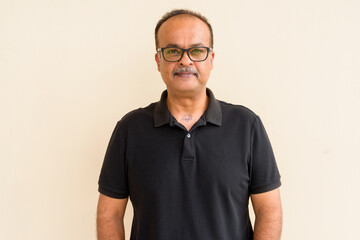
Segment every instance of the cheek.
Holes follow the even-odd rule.
[[[164,76],[168,77],[172,77],[171,76],[173,69],[175,69],[173,65],[172,67],[172,64],[164,63],[160,63],[160,66],[159,66],[161,74]]]
[[[200,78],[201,82],[206,83],[208,81],[210,76],[211,70],[212,69],[211,66],[206,66],[206,68],[204,67],[200,70],[199,68],[198,71],[200,72],[201,76]]]
[[[165,66],[160,66],[160,71],[161,77],[164,82],[168,82],[171,78],[171,71],[170,74],[168,70],[163,67]]]

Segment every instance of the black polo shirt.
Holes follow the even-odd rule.
[[[125,198],[129,196],[134,208],[134,215],[130,240],[244,240],[252,239],[253,232],[248,213],[249,195],[273,190],[281,185],[280,177],[270,143],[264,128],[258,116],[243,106],[234,105],[216,100],[208,88],[207,93],[210,100],[206,111],[196,124],[188,132],[170,113],[166,104],[167,91],[164,91],[160,101],[128,113],[117,124],[110,140],[99,179],[99,192],[113,198]]]

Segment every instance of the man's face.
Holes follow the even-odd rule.
[[[190,94],[190,95],[198,93],[204,90],[213,66],[214,53],[211,50],[207,59],[201,62],[192,62],[185,51],[182,58],[179,62],[169,62],[165,61],[162,55],[156,54],[155,59],[157,63],[158,69],[166,85],[169,92],[179,95]],[[178,15],[167,20],[159,29],[158,34],[159,48],[168,47],[177,47],[185,49],[192,47],[209,47],[210,41],[210,32],[207,25],[202,21],[195,17],[187,15]],[[195,70],[199,73],[199,76],[193,73],[188,72],[184,72],[173,74],[174,70],[178,69],[183,67]]]

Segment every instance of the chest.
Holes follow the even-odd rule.
[[[143,136],[137,139],[131,139],[129,144],[134,146],[128,149],[126,155],[128,173],[128,177],[130,192],[147,196],[158,197],[165,193],[170,193],[173,195],[204,192],[209,195],[221,193],[236,193],[240,191],[246,191],[249,183],[249,169],[248,165],[249,147],[245,140],[247,136],[237,136],[241,133],[227,132],[220,132],[218,128],[214,127],[209,129],[199,128],[189,132],[180,129],[169,132],[165,131],[160,134],[164,137],[158,138],[153,138],[149,136]]]

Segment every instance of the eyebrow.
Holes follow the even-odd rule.
[[[204,47],[204,44],[200,43],[198,43],[190,45],[190,47]],[[171,44],[171,43],[165,46],[168,47],[173,47],[182,48],[180,46],[176,44]]]

